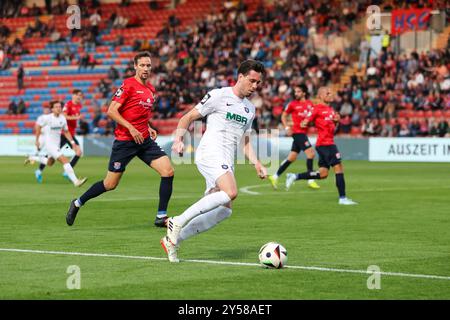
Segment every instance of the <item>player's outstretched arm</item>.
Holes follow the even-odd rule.
[[[79,147],[77,146],[79,145],[76,145],[74,140],[70,132],[66,129],[64,129],[63,133],[66,138],[70,143],[74,151],[76,152]]]
[[[117,123],[127,128],[132,136],[134,140],[137,144],[142,144],[144,140],[144,139],[141,133],[130,123],[121,116],[118,110],[120,108],[121,104],[121,103],[114,101],[112,101],[108,108],[107,115],[113,120]]]
[[[151,139],[155,140],[157,138],[157,134],[158,135],[156,130],[152,128],[151,123],[151,121],[148,122],[148,127],[150,128],[148,128],[150,135]]]
[[[292,135],[292,131],[289,125],[288,120],[288,113],[285,111],[284,110],[281,116],[281,121],[286,131],[288,136]]]
[[[196,108],[194,108],[191,110],[180,119],[176,130],[174,141],[172,148],[173,151],[179,154],[183,154],[184,148],[183,137],[187,130],[187,129],[191,123],[192,122],[203,117],[200,113]]]
[[[260,162],[257,158],[256,154],[251,144],[250,137],[248,136],[244,136],[244,154],[247,158],[255,167],[257,174],[261,179],[265,179],[267,176],[267,170]]]

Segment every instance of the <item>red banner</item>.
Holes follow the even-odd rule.
[[[431,8],[427,8],[425,9],[396,9],[392,11],[391,22],[391,34],[394,35],[400,34],[409,31],[418,30],[422,30],[427,29],[431,14]]]

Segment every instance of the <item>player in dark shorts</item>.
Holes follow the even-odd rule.
[[[313,171],[313,162],[315,155],[315,153],[307,136],[307,128],[302,127],[301,123],[313,110],[313,103],[309,100],[307,100],[308,94],[308,89],[304,84],[294,86],[294,96],[295,100],[291,101],[283,112],[281,120],[286,130],[288,135],[292,135],[293,141],[291,151],[286,159],[282,163],[275,174],[268,177],[274,189],[278,189],[278,179],[281,175],[289,166],[291,164],[296,161],[298,154],[302,151],[304,152],[307,158],[306,163],[308,172]],[[318,189],[321,187],[311,178],[308,182],[309,188]],[[289,114],[291,115],[293,124],[291,128],[288,124],[287,118]]]
[[[302,126],[306,128],[309,123],[313,122],[318,131],[318,138],[316,144],[316,150],[319,156],[319,170],[315,172],[306,172],[297,174],[289,173],[287,175],[286,184],[289,188],[296,180],[305,179],[323,179],[327,178],[330,167],[334,170],[336,178],[336,184],[339,195],[339,204],[344,205],[355,205],[357,203],[346,197],[343,167],[341,161],[341,156],[334,141],[334,136],[336,125],[339,121],[340,117],[328,104],[334,100],[334,93],[329,87],[321,87],[318,92],[318,97],[319,103],[314,106],[314,111],[302,122]]]
[[[116,91],[108,110],[108,116],[116,122],[115,137],[109,162],[108,172],[104,180],[96,182],[80,197],[71,201],[66,217],[66,221],[69,226],[73,224],[80,207],[89,200],[116,188],[128,163],[136,156],[160,174],[161,178],[159,193],[159,205],[154,224],[159,227],[166,227],[167,209],[172,192],[172,187],[174,175],[174,171],[169,159],[164,151],[155,141],[157,134],[150,126],[151,110],[155,102],[156,92],[155,88],[146,81],[150,77],[151,63],[151,57],[149,52],[141,52],[134,57],[135,76],[125,79],[121,87]]]

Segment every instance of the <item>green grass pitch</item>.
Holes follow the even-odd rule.
[[[333,173],[327,180],[319,181],[321,190],[311,190],[298,181],[289,192],[272,190],[267,181],[260,181],[250,165],[237,165],[236,174],[239,188],[248,187],[252,194],[241,192],[234,204],[232,216],[215,228],[183,243],[178,256],[186,261],[170,265],[158,241],[166,231],[152,227],[158,200],[159,176],[137,159],[131,162],[118,188],[91,201],[81,209],[74,226],[68,227],[65,222],[65,214],[70,200],[81,194],[93,183],[103,178],[107,167],[107,158],[86,157],[81,159],[76,169],[77,175],[90,177],[87,184],[78,189],[63,179],[61,164],[44,170],[44,184],[38,185],[34,179],[34,167],[23,167],[23,157],[1,157],[0,162],[0,299],[450,299],[450,172],[447,164],[395,163],[372,163],[360,161],[344,161],[348,196],[358,202],[358,206],[339,206]],[[174,191],[169,207],[171,216],[180,213],[204,193],[204,181],[194,165],[175,165]],[[325,268],[320,270],[293,268],[270,270],[256,266],[259,247],[270,241],[278,241],[288,249],[289,266]],[[370,265],[377,265],[382,272],[393,272],[398,274],[380,274],[379,289],[368,290],[367,283],[371,274],[364,273]],[[67,289],[68,266],[78,265],[81,275],[80,290]],[[305,163],[300,159],[287,171],[304,171]],[[7,251],[3,249],[41,250],[47,253]],[[206,263],[205,260],[223,262],[219,264]],[[347,270],[361,270],[361,273],[348,273]],[[442,278],[428,278],[424,275],[442,276]],[[73,253],[102,254],[85,256]],[[138,257],[153,257],[162,259],[146,259]]]

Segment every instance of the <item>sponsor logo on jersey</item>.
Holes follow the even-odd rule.
[[[141,94],[145,92],[137,90],[136,93]]]
[[[226,119],[231,121],[235,121],[239,123],[247,124],[248,120],[247,118],[235,113],[227,112]]]
[[[228,169],[228,165],[222,165],[222,169],[227,170]]]
[[[248,113],[249,113],[249,108],[248,107],[244,107],[245,112]]]
[[[145,108],[149,108],[152,107],[153,103],[152,103],[150,98],[149,98],[145,101],[141,101],[140,100],[139,105],[141,105]]]

